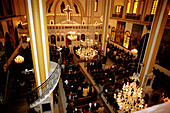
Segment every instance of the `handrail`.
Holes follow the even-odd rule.
[[[59,66],[57,63],[57,65],[49,78],[39,86],[35,89],[32,91],[27,93],[27,101],[29,105],[33,104],[34,102],[39,101],[40,101],[41,99],[46,100],[42,98],[45,98],[48,94],[52,93],[50,91],[56,87],[56,85],[58,82],[61,72],[60,64]]]

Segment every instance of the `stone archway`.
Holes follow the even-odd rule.
[[[56,46],[56,36],[55,35],[51,35],[50,37],[51,41],[51,44],[55,44]]]
[[[69,34],[67,34],[66,37],[66,46],[69,47],[67,46],[71,45],[71,41],[68,37]]]
[[[81,36],[81,40],[85,41],[85,34],[82,34]]]

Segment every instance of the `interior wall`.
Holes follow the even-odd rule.
[[[151,10],[153,2],[153,0],[148,0],[147,10],[146,11],[146,15],[150,15],[151,14]]]
[[[126,22],[125,31],[125,32],[128,31],[130,32],[130,35],[132,33],[133,23]]]

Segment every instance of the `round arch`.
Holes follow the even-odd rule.
[[[51,43],[52,44],[56,44],[56,37],[53,33],[50,37]]]
[[[81,40],[85,41],[85,34],[81,34]]]
[[[73,0],[73,4],[74,3],[79,7],[81,16],[84,16],[84,12],[82,4],[78,1],[80,0]],[[56,14],[56,9],[59,4],[60,0],[58,0],[55,5],[54,8],[54,14]],[[70,5],[71,7],[71,4],[69,0],[67,0],[69,6]],[[49,4],[50,6],[50,3]],[[48,11],[48,8],[47,9]]]
[[[53,0],[48,0],[46,3],[46,12],[48,12],[48,9],[51,3],[55,1]]]
[[[82,4],[78,1],[80,0],[73,0],[73,4],[74,3],[79,7],[82,18],[84,15],[84,10]]]
[[[62,0],[58,0],[55,5],[54,8],[54,14],[56,14],[56,12],[57,6],[58,6],[60,1],[64,1]],[[68,4],[69,6],[70,4],[69,0],[68,2],[67,0]]]
[[[130,33],[131,32],[127,31],[124,33],[123,46],[124,47],[128,49],[129,48],[130,40]]]

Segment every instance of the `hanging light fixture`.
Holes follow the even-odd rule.
[[[66,36],[69,38],[68,39],[72,40],[76,40],[77,39],[77,35],[75,31],[69,31],[68,34],[70,35]]]
[[[23,63],[24,61],[24,57],[23,57],[20,55],[19,55],[13,60],[17,63]]]
[[[131,79],[135,81],[129,84],[129,82],[126,83],[128,84],[124,84],[122,90],[117,94],[119,95],[114,94],[114,98],[115,98],[119,107],[119,110],[122,111],[128,112],[132,112],[143,109],[147,107],[147,103],[146,106],[144,100],[142,97],[143,89],[141,87],[137,86],[136,81],[138,80],[138,76],[137,74],[133,74],[133,76],[129,78],[131,78]]]
[[[94,59],[92,58],[98,54],[98,51],[93,48],[94,44],[94,41],[91,39],[89,39],[89,31],[88,33],[89,26],[87,27],[86,40],[85,41],[81,40],[80,44],[81,46],[77,51],[76,49],[76,54],[81,58],[79,59],[85,60],[89,60]],[[89,24],[89,9],[88,12],[88,19],[87,24]],[[89,4],[88,5],[88,10],[89,8]],[[91,2],[87,2],[89,3]]]

